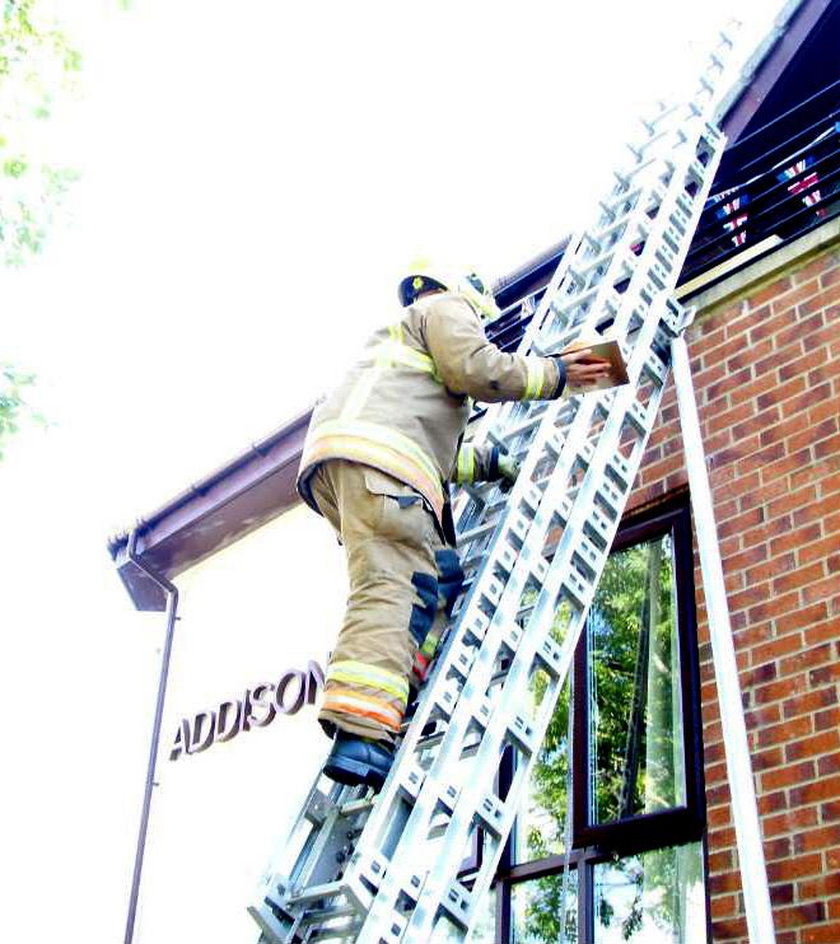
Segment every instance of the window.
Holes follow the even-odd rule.
[[[513,834],[503,855],[487,917],[475,931],[474,941],[525,944],[611,944],[615,942],[700,942],[708,939],[703,836],[705,820],[690,516],[686,500],[680,500],[646,518],[626,524],[619,531],[577,649],[573,678],[567,681],[530,779]],[[509,763],[502,763],[501,781],[513,776]]]

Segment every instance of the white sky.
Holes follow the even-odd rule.
[[[162,616],[134,612],[105,551],[106,540],[305,408],[333,379],[369,329],[391,314],[400,268],[419,254],[466,261],[498,276],[564,236],[592,206],[639,112],[677,86],[716,28],[738,14],[760,34],[783,0],[588,2],[313,2],[138,0],[124,13],[115,0],[55,1],[83,56],[82,99],[54,116],[42,145],[84,173],[70,200],[73,222],[57,226],[42,257],[21,272],[1,271],[0,355],[40,375],[34,398],[56,427],[20,434],[0,467],[0,623],[3,629],[2,689],[8,723],[0,830],[5,865],[0,940],[16,940],[61,929],[62,940],[99,944],[122,940],[154,695]]]

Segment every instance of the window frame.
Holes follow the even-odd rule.
[[[673,533],[674,574],[683,717],[686,806],[597,825],[588,823],[590,784],[585,772],[589,770],[587,658],[588,648],[586,633],[582,633],[573,658],[574,739],[572,758],[574,783],[578,784],[573,797],[572,842],[568,856],[569,868],[576,871],[579,944],[591,944],[595,934],[595,866],[623,857],[700,841],[706,897],[707,940],[711,940],[708,883],[708,862],[702,726],[694,570],[693,532],[688,491],[683,490],[654,507],[629,514],[622,522],[610,552]],[[496,897],[495,941],[511,942],[513,932],[512,891],[515,885],[563,872],[567,856],[559,853],[539,859],[517,862],[513,860],[518,819],[500,858],[492,890]],[[505,796],[513,775],[512,753],[508,751],[499,768],[499,796]]]
[[[601,824],[588,822],[592,787],[587,776],[581,776],[573,798],[573,845],[577,847],[606,844],[623,854],[635,854],[661,847],[666,839],[671,839],[670,845],[702,838],[705,821],[705,797],[703,771],[702,724],[700,710],[693,548],[690,509],[686,497],[681,497],[658,509],[655,515],[631,519],[622,526],[611,549],[611,553],[670,533],[674,535],[673,547],[677,626],[680,650],[680,677],[682,701],[686,804],[682,806]],[[589,771],[590,751],[587,734],[589,729],[588,640],[585,631],[581,635],[575,654],[573,763],[575,772]]]

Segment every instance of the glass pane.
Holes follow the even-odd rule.
[[[596,866],[594,870],[595,893],[595,944],[613,944],[619,942],[636,942],[640,944],[706,944],[706,914],[701,843],[660,850]]]
[[[577,871],[570,870],[564,887],[563,874],[556,874],[514,885],[511,891],[511,909],[514,944],[577,944]],[[565,913],[565,927],[560,919]]]
[[[680,666],[676,613],[673,542],[670,534],[611,554],[591,608],[586,627],[589,649],[588,672],[589,703],[590,823],[601,824],[686,804],[685,794]]]
[[[540,751],[536,759],[517,818],[514,840],[514,862],[520,863],[564,852],[569,793],[568,784],[569,771],[568,732],[569,710],[569,684],[567,683],[560,695]],[[542,683],[539,675],[532,682],[538,687]],[[533,694],[535,700],[541,699],[541,693],[536,690]]]
[[[473,944],[494,944],[496,940],[496,915],[497,893],[495,887],[485,895],[481,903],[480,912],[473,930],[472,935],[469,939]]]

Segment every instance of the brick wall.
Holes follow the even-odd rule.
[[[699,314],[688,338],[730,606],[779,944],[840,941],[840,504],[840,247],[836,245],[807,260],[792,263],[769,280],[744,289],[735,299]],[[737,855],[699,564],[696,572],[707,795],[711,912],[714,941],[747,940]],[[673,385],[663,400],[663,421],[652,437],[631,506],[645,505],[687,485]]]

